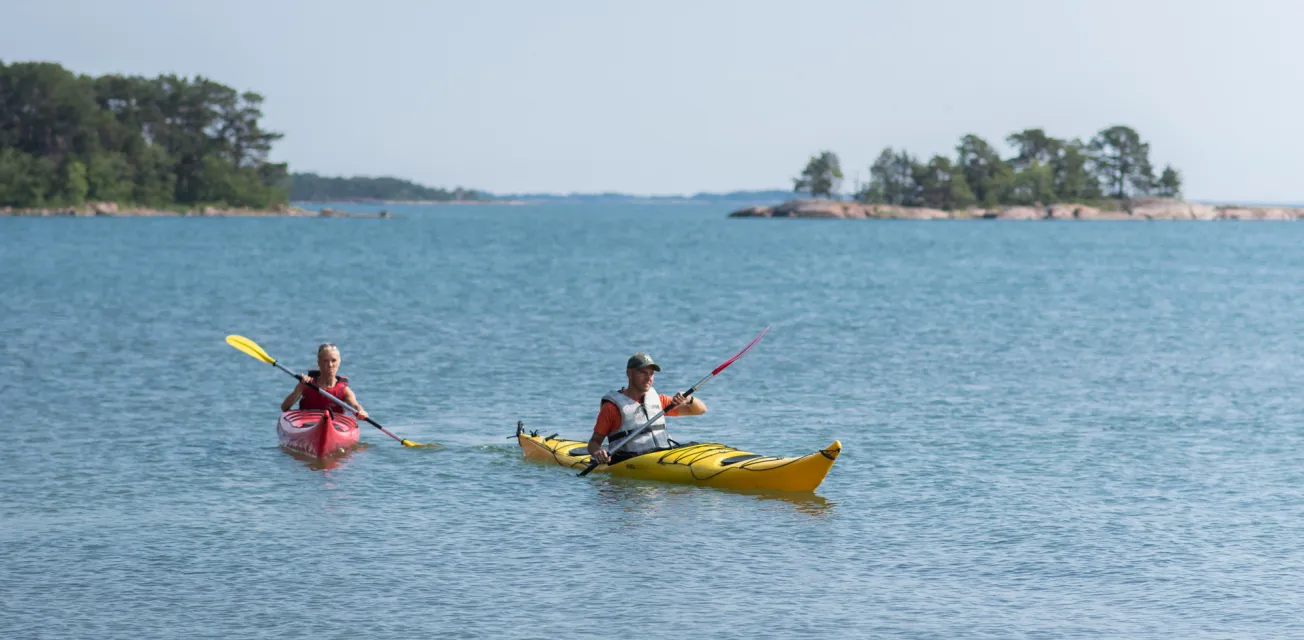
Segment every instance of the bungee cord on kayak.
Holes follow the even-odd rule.
[[[599,465],[595,472],[620,477],[732,489],[812,492],[821,484],[841,451],[841,442],[835,441],[827,448],[800,457],[786,458],[763,456],[717,443],[690,443],[679,447],[635,457],[613,465]],[[539,430],[527,431],[523,422],[518,422],[515,436],[526,458],[574,469],[584,468],[592,464],[584,442],[539,436]]]

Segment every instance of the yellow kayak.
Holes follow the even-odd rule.
[[[785,458],[758,455],[716,443],[694,443],[630,458],[611,466],[599,465],[594,473],[609,473],[613,476],[733,489],[750,489],[804,492],[814,491],[822,482],[842,450],[841,442],[835,441],[827,448],[801,457]],[[590,462],[586,442],[562,439],[526,432],[521,422],[517,425],[517,439],[526,458],[553,463],[576,470],[583,470]]]

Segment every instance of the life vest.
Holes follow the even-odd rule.
[[[603,397],[603,401],[612,403],[620,412],[622,420],[620,427],[606,437],[609,445],[615,445],[662,411],[660,397],[655,389],[649,388],[641,403],[629,397],[620,391],[611,391]],[[639,433],[614,454],[619,457],[633,456],[671,447],[665,425],[665,416],[661,415],[653,424]]]
[[[328,410],[339,413],[344,413],[344,408],[324,396],[312,387],[306,387],[301,397],[299,404],[299,410]],[[344,393],[348,385],[348,378],[336,375],[337,381],[333,387],[323,388],[326,392],[342,401],[344,400]],[[320,375],[320,371],[312,370],[307,373],[316,385]]]

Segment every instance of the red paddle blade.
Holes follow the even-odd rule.
[[[743,356],[749,350],[758,343],[761,339],[771,327],[767,326],[745,347],[742,350],[725,362],[717,367],[711,374],[713,376],[719,373]]]

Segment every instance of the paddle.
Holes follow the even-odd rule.
[[[254,358],[273,365],[298,380],[299,374],[281,365],[256,343],[244,337],[236,335],[230,335],[225,338],[228,344]],[[423,444],[400,438],[389,431],[369,417],[364,420],[406,447],[439,447],[437,443],[427,443]],[[349,411],[354,411],[352,407],[328,393],[316,384],[309,382],[307,384],[332,401]]]
[[[682,394],[687,397],[691,395],[707,382],[739,359],[749,350],[758,343],[768,330],[769,325],[739,352],[716,368],[707,376]],[[608,450],[608,456],[614,453],[664,415],[667,410],[663,409]],[[593,460],[587,468],[578,474],[579,477],[585,477],[602,463]]]

